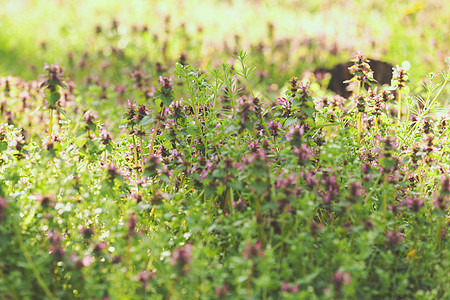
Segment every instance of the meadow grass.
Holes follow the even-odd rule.
[[[445,14],[449,6],[435,1],[414,4],[359,2],[309,1],[297,4],[281,0],[276,7],[267,1],[151,2],[130,1],[126,7],[114,1],[74,2],[40,1],[27,6],[22,2],[9,2],[1,10],[1,34],[1,53],[0,110],[0,296],[7,299],[445,299],[449,297],[448,275],[450,270],[449,227],[450,178],[449,173],[448,110],[450,58],[445,58]],[[359,89],[348,100],[325,90],[327,79],[316,78],[309,70],[354,58],[355,66],[350,70]],[[391,86],[363,88],[372,75],[363,53],[377,53],[397,66]]]

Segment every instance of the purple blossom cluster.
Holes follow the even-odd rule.
[[[46,63],[44,63],[44,70],[48,71],[48,74],[42,80],[40,86],[42,88],[44,87],[49,89],[53,94],[54,91],[55,93],[58,86],[65,87],[64,68],[59,66],[59,64],[53,64],[49,65]]]
[[[370,68],[368,61],[361,52],[358,52],[358,53],[352,61],[354,64],[353,66],[349,68],[350,72],[354,77],[353,76],[353,81],[364,83],[371,81],[373,81],[373,72]]]

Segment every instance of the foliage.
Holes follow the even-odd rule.
[[[100,28],[104,44],[100,53],[88,48],[79,61],[63,69],[57,65],[46,65],[47,74],[35,82],[9,76],[0,79],[0,100],[3,122],[0,126],[0,296],[13,299],[211,299],[374,299],[385,298],[444,299],[449,297],[448,275],[450,270],[449,202],[450,196],[448,117],[442,105],[448,92],[450,69],[439,74],[431,73],[423,83],[415,83],[401,66],[394,70],[396,75],[391,87],[364,89],[365,75],[371,74],[361,52],[355,59],[354,75],[359,89],[350,99],[328,94],[315,77],[307,81],[293,77],[280,89],[272,90],[277,70],[251,67],[248,61],[255,57],[240,50],[227,62],[205,70],[193,60],[191,65],[181,56],[176,63],[167,54],[166,61],[139,60],[139,43],[123,51],[115,46],[121,38],[116,20],[109,28]],[[135,39],[151,39],[146,30],[136,27]]]

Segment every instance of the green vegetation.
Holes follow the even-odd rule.
[[[361,1],[302,1],[303,5],[288,1],[269,1],[129,1],[126,7],[118,1],[11,1],[2,6],[0,13],[0,236],[0,299],[445,299],[449,298],[450,245],[450,202],[449,100],[450,60],[447,43],[450,4],[432,1],[414,3]],[[327,78],[318,78],[311,70],[351,59],[355,93],[347,100],[326,90]],[[391,86],[364,88],[373,75],[363,53],[395,64]]]

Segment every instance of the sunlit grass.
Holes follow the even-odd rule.
[[[336,44],[342,53],[342,59],[347,59],[357,50],[361,50],[373,57],[397,61],[410,60],[416,69],[411,70],[412,78],[416,78],[433,69],[441,66],[446,53],[442,53],[443,45],[449,26],[445,13],[449,11],[448,5],[431,1],[425,5],[418,5],[422,2],[404,3],[387,3],[378,4],[372,1],[353,2],[319,1],[302,1],[301,5],[293,1],[202,1],[129,1],[125,3],[121,1],[50,1],[6,1],[0,12],[2,31],[0,38],[2,44],[0,51],[11,58],[0,62],[0,74],[16,73],[21,76],[33,77],[28,65],[19,64],[19,57],[25,57],[40,68],[44,61],[66,61],[65,50],[70,49],[75,52],[82,52],[87,45],[92,45],[99,42],[93,37],[93,28],[98,24],[108,26],[113,18],[120,20],[122,32],[126,37],[132,24],[144,24],[148,26],[151,33],[165,36],[163,21],[170,15],[172,29],[184,24],[188,34],[195,35],[199,27],[203,28],[201,55],[205,57],[214,56],[217,48],[223,47],[225,41],[230,46],[235,46],[235,35],[239,35],[239,48],[246,49],[251,45],[267,39],[267,23],[274,24],[276,39],[291,38],[294,44],[303,43],[308,38],[316,39],[329,46]],[[329,66],[336,62],[322,56],[321,63]],[[434,43],[442,52],[437,52],[424,43]],[[47,50],[41,49],[44,42]]]

